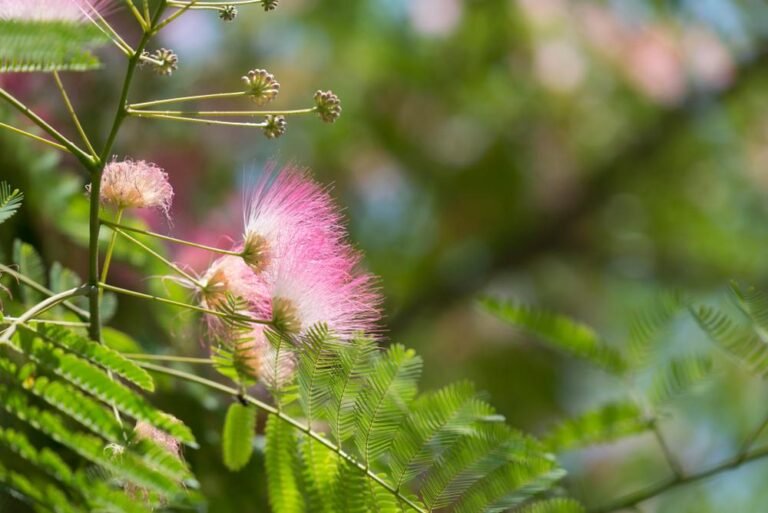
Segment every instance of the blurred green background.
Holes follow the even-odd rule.
[[[253,68],[268,68],[282,84],[275,108],[310,107],[315,89],[331,89],[342,98],[343,116],[332,126],[314,118],[289,118],[287,134],[272,142],[256,130],[183,124],[162,120],[128,120],[115,148],[117,157],[151,160],[168,170],[176,192],[171,221],[150,213],[143,220],[158,231],[204,243],[226,245],[241,234],[242,186],[270,162],[309,167],[343,204],[354,242],[366,254],[365,265],[379,276],[386,301],[386,338],[415,348],[425,357],[424,387],[433,388],[461,378],[476,381],[513,425],[541,435],[559,419],[624,391],[599,371],[550,350],[477,309],[476,299],[487,293],[560,310],[593,325],[618,346],[626,341],[630,316],[664,290],[682,290],[716,302],[730,279],[768,286],[768,92],[768,7],[762,0],[283,0],[275,12],[243,7],[234,23],[221,22],[215,12],[195,11],[184,16],[163,34],[162,45],[179,53],[181,67],[169,78],[140,72],[132,96],[134,101],[239,89],[241,76]],[[0,176],[27,195],[23,211],[0,229],[0,241],[6,256],[16,236],[36,246],[49,264],[57,260],[84,275],[86,224],[85,180],[73,161],[0,131]],[[685,467],[694,470],[726,458],[768,411],[766,386],[726,363],[715,380],[678,402],[664,425]],[[156,400],[191,426],[204,446],[186,454],[202,482],[212,512],[267,512],[262,461],[258,457],[242,472],[230,475],[219,461],[219,433],[227,400],[170,382]],[[565,488],[590,505],[655,482],[669,473],[651,436],[638,436],[619,443],[561,456],[570,472]],[[766,512],[768,464],[758,463],[676,491],[643,505],[642,512]],[[189,317],[122,298],[113,324],[135,336],[148,351],[205,354],[204,340]],[[115,50],[107,49],[104,71],[63,76],[88,130],[100,143],[111,119],[124,64]],[[65,131],[68,120],[50,76],[2,75],[0,82]],[[140,255],[122,251],[111,279],[118,285],[184,296],[159,278],[168,271]],[[210,256],[169,247],[165,251],[194,270],[203,271]],[[708,343],[693,326],[680,326],[675,342],[685,347]],[[118,9],[109,18],[130,41],[137,30],[125,9]],[[19,119],[0,106],[2,121]],[[247,108],[246,104],[221,102],[214,105]]]

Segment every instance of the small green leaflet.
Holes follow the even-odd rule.
[[[0,223],[4,222],[14,215],[20,209],[23,199],[23,193],[17,189],[12,190],[10,185],[3,180],[0,184]]]

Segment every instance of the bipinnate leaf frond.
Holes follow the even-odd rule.
[[[541,498],[564,474],[543,444],[506,426],[502,416],[480,398],[473,386],[463,382],[420,396],[416,387],[423,363],[414,352],[396,344],[382,351],[367,337],[340,342],[326,327],[318,326],[298,343],[298,401],[285,405],[269,418],[266,445],[270,499],[276,512],[368,512],[439,511],[469,512],[500,511]]]
[[[160,505],[190,506],[200,499],[193,490],[197,485],[186,464],[166,448],[151,440],[132,436],[131,418],[148,423],[192,445],[195,439],[183,424],[153,407],[134,389],[121,383],[119,378],[148,389],[151,382],[142,370],[113,350],[95,345],[75,332],[62,327],[43,323],[31,328],[25,325],[0,350],[0,407],[11,422],[0,429],[0,445],[18,457],[4,462],[0,481],[45,511],[110,511],[122,513],[148,513]],[[42,434],[60,447],[56,452],[34,445]],[[116,419],[114,410],[118,410],[126,426]],[[109,379],[110,370],[116,379]]]
[[[768,341],[762,337],[760,332],[756,331],[752,326],[735,322],[729,315],[713,307],[703,306],[693,310],[694,317],[704,332],[717,344],[733,356],[755,374],[762,377],[768,376]]]
[[[614,348],[606,344],[593,329],[586,325],[565,316],[528,306],[491,298],[481,299],[481,306],[491,314],[540,338],[556,347],[577,357],[585,359],[598,366],[610,372],[620,374],[626,370],[628,365],[623,356]]]
[[[40,21],[0,20],[0,72],[41,72],[64,71],[85,71],[99,68],[101,64],[97,57],[91,52],[93,48],[108,42],[107,38],[95,24],[57,21]]]
[[[621,402],[611,402],[585,412],[573,418],[567,419],[557,426],[550,430],[543,440],[547,447],[554,451],[561,451],[571,449],[581,448],[592,445],[611,442],[620,438],[640,433],[652,428],[652,422],[634,402],[625,401]]]

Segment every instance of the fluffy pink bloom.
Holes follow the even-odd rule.
[[[245,299],[245,314],[258,319],[271,320],[270,327],[256,324],[243,342],[241,332],[237,334],[239,347],[248,354],[248,364],[259,378],[275,387],[291,380],[296,363],[290,350],[276,352],[267,337],[265,329],[272,329],[284,335],[299,339],[313,326],[324,323],[334,335],[343,340],[376,331],[380,315],[380,299],[372,275],[358,271],[360,256],[346,241],[340,214],[327,191],[301,171],[288,169],[275,174],[270,173],[253,188],[246,209],[244,241],[237,249],[244,252],[244,257],[228,256],[217,259],[202,276],[201,305],[220,310],[228,294]],[[218,336],[229,336],[219,320],[211,318],[208,322]]]
[[[168,180],[168,175],[161,168],[150,162],[125,160],[120,162],[116,161],[111,162],[105,167],[101,181],[100,201],[104,204],[112,205],[118,208],[157,208],[164,212],[167,217],[173,198],[173,189]]]
[[[340,245],[333,256],[317,259],[311,245],[292,247],[290,252],[279,259],[264,273],[271,295],[272,316],[278,328],[288,333],[298,335],[315,325],[324,323],[334,335],[342,339],[348,339],[356,335],[375,331],[380,317],[379,305],[380,301],[379,295],[374,286],[375,280],[370,274],[357,272],[360,256],[347,245]]]
[[[58,21],[79,22],[89,18],[94,11],[98,11],[103,14],[114,4],[114,0],[0,0],[0,20],[52,21]]]
[[[246,251],[246,259],[258,272],[266,268],[274,257],[289,253],[292,246],[311,246],[317,258],[332,257],[343,240],[344,230],[341,224],[341,216],[327,190],[308,177],[307,172],[294,168],[285,168],[279,172],[268,170],[251,190],[247,191],[245,214],[243,244]]]

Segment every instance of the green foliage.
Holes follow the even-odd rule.
[[[700,326],[709,336],[712,340],[739,360],[755,374],[764,377],[768,375],[768,342],[750,326],[738,324],[726,314],[714,308],[703,306],[694,311],[694,316]]]
[[[13,261],[16,265],[20,273],[40,284],[46,284],[46,276],[45,267],[41,258],[32,246],[20,240],[16,239],[13,246]],[[20,297],[25,306],[30,307],[39,302],[44,298],[41,293],[28,287],[21,287],[19,290]]]
[[[417,509],[465,512],[500,511],[532,500],[547,492],[563,474],[542,444],[506,426],[503,418],[481,399],[470,384],[460,383],[433,393],[417,395],[417,385],[422,362],[412,351],[396,344],[382,352],[371,340],[363,338],[341,344],[325,327],[319,326],[298,342],[298,400],[282,404],[280,416],[271,415],[267,427],[266,445],[270,498],[274,511],[393,512]],[[325,434],[310,432],[292,418],[302,418],[311,426],[328,426]]]
[[[99,68],[101,64],[89,49],[109,41],[97,26],[87,22],[79,23],[56,21],[38,21],[0,20],[0,72],[19,72],[84,71]]]
[[[570,419],[566,420],[550,431],[544,439],[545,444],[553,450],[560,451],[567,449],[580,448],[595,444],[610,442],[623,437],[643,432],[652,427],[652,419],[648,418],[635,403],[626,401],[609,403]]]
[[[585,510],[579,503],[571,499],[561,498],[555,498],[526,506],[520,509],[518,513],[583,513]]]
[[[709,356],[693,355],[693,356],[677,358],[672,360],[655,376],[649,396],[652,402],[656,404],[661,404],[695,386],[710,377],[713,370],[713,362]]]
[[[17,189],[12,190],[9,184],[4,181],[0,181],[0,224],[12,217],[20,208],[23,200],[23,193]]]
[[[565,351],[573,355],[587,360],[611,372],[621,373],[627,368],[627,364],[623,357],[614,349],[606,344],[596,333],[592,328],[564,316],[526,306],[491,298],[486,298],[481,301],[483,308],[494,315],[507,322],[523,329]]]
[[[238,403],[232,403],[228,409],[222,434],[222,453],[224,464],[232,471],[241,470],[249,461],[253,451],[253,438],[256,426],[256,410],[253,406],[249,406]]]
[[[300,473],[297,467],[298,455],[298,446],[296,434],[292,428],[276,417],[272,416],[268,420],[266,430],[266,442],[267,446],[266,465],[268,476],[268,489],[270,504],[274,513],[296,513],[305,511],[304,499],[299,488]]]
[[[151,376],[143,369],[114,350],[104,345],[96,343],[82,336],[76,334],[59,326],[45,324],[35,331],[44,339],[98,365],[104,369],[127,380],[145,390],[150,392],[154,390],[154,383]]]
[[[0,406],[6,414],[6,421],[0,429],[0,446],[17,456],[0,473],[0,478],[6,485],[41,507],[56,511],[110,511],[126,513],[146,513],[161,504],[189,504],[198,499],[187,490],[197,486],[185,464],[153,441],[131,437],[124,423],[131,417],[148,423],[192,444],[194,440],[185,426],[149,405],[138,393],[111,379],[107,373],[147,386],[152,383],[147,374],[113,350],[96,345],[72,331],[48,324],[40,324],[34,329],[24,326],[0,352]],[[29,436],[34,430],[64,449],[55,451],[35,445],[40,436]],[[122,422],[116,418],[118,411]]]

